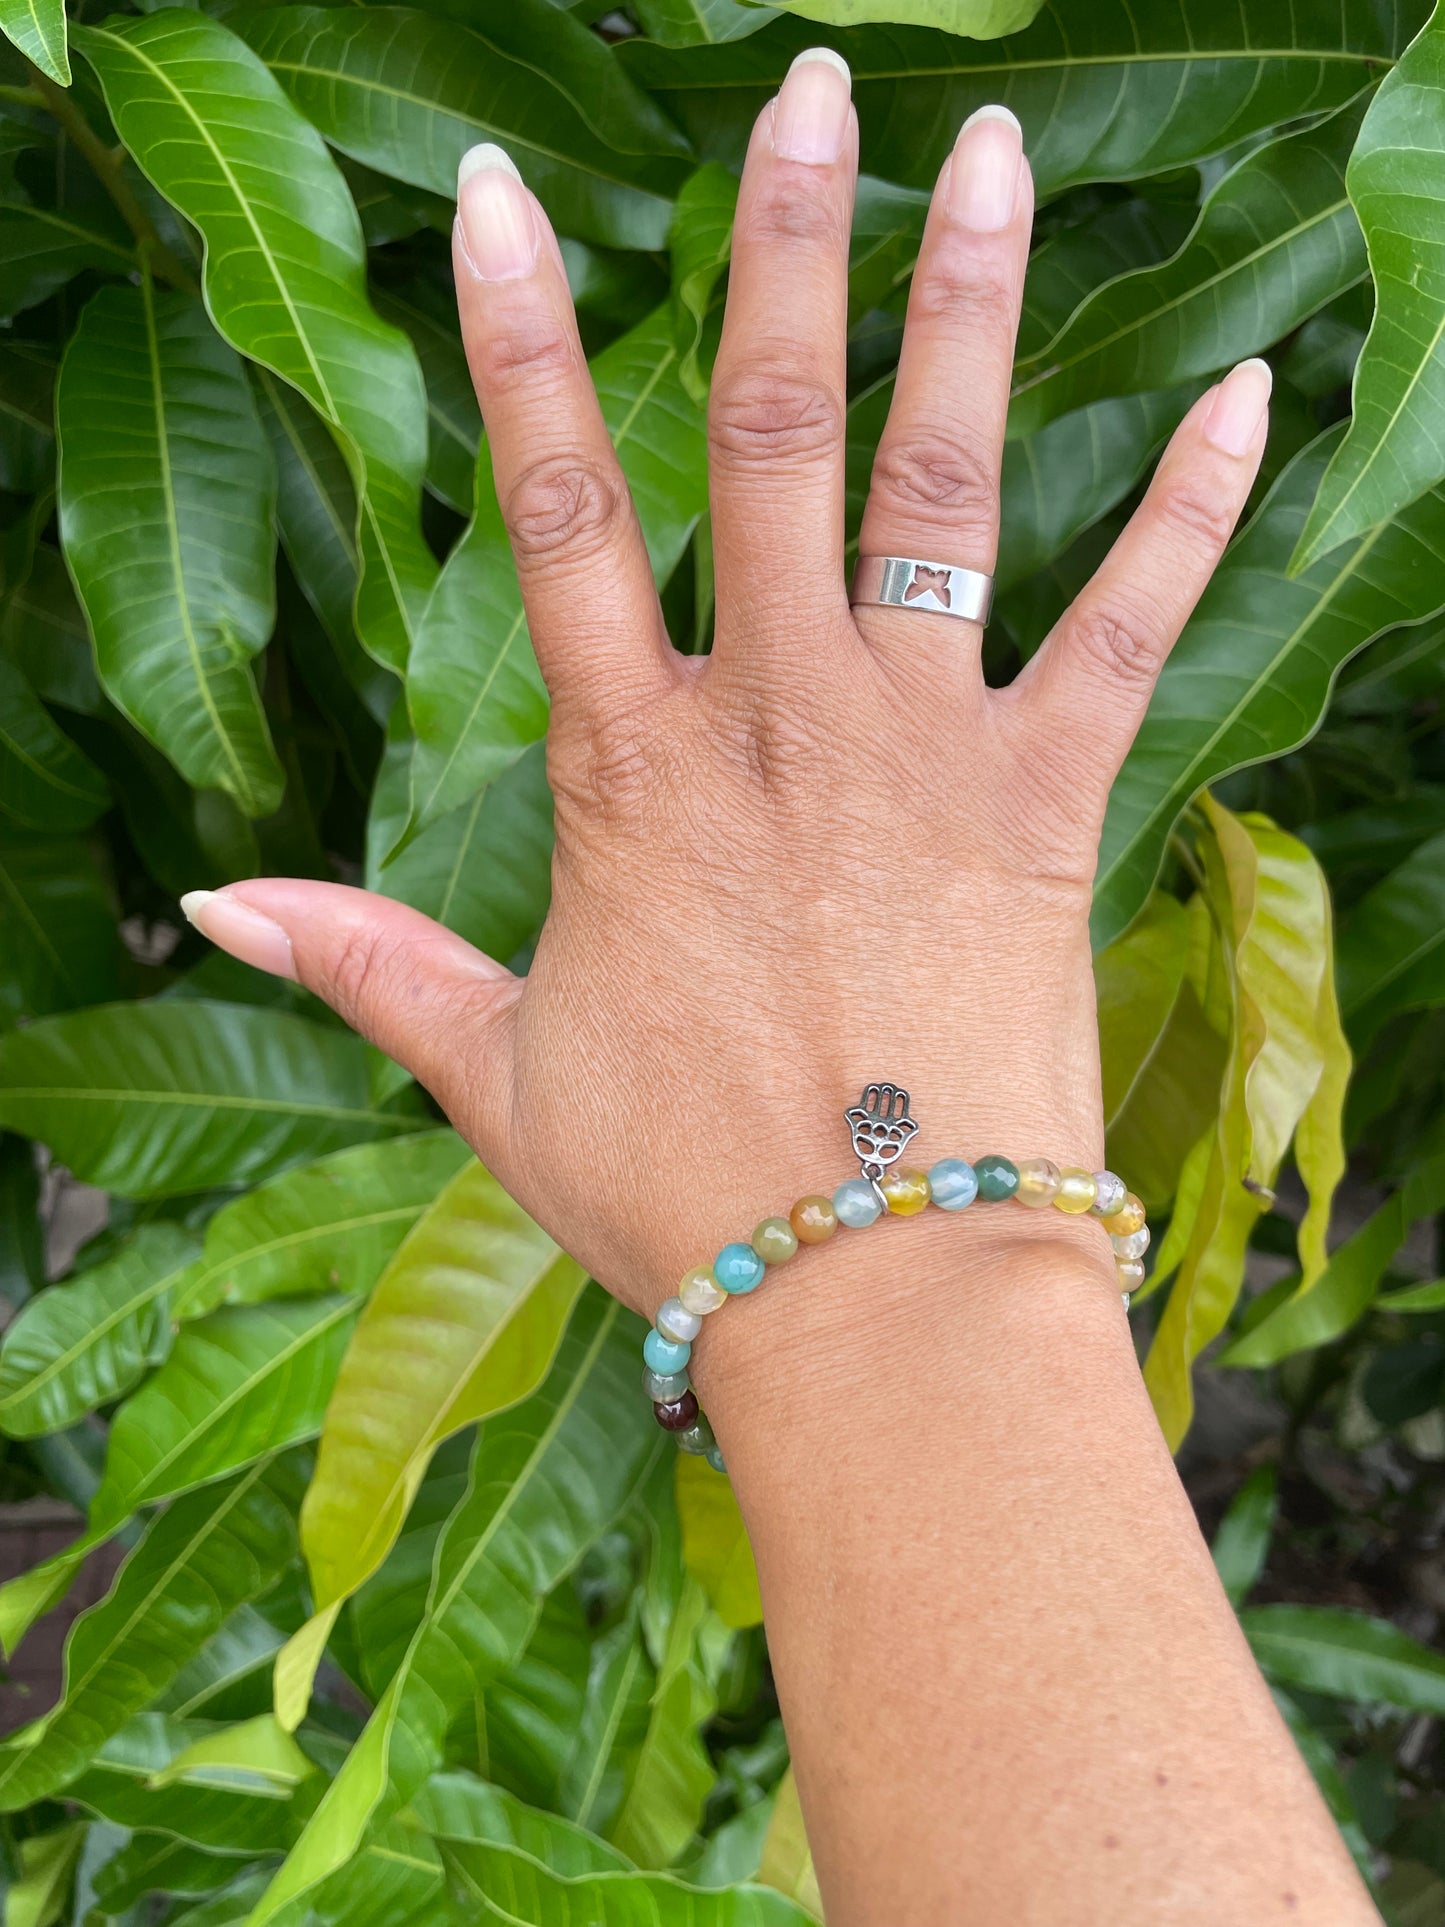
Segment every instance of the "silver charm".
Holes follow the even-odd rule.
[[[881,1202],[887,1206],[879,1185],[886,1168],[900,1158],[919,1127],[909,1113],[909,1092],[890,1083],[873,1083],[864,1089],[858,1105],[848,1109],[845,1116],[850,1128],[854,1153],[859,1158],[862,1177],[871,1183]]]

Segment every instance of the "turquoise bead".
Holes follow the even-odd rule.
[[[735,1242],[723,1247],[714,1261],[713,1270],[719,1284],[730,1294],[735,1295],[750,1292],[762,1281],[766,1270],[765,1262],[748,1243]]]
[[[979,1186],[973,1167],[965,1161],[957,1158],[945,1158],[931,1166],[927,1174],[931,1186],[933,1203],[945,1211],[957,1211],[969,1205],[978,1194]]]
[[[684,1372],[690,1360],[691,1343],[669,1340],[655,1329],[648,1332],[643,1348],[646,1365],[661,1376]]]
[[[1019,1170],[1013,1162],[1002,1156],[990,1155],[977,1159],[974,1166],[979,1198],[986,1202],[1002,1202],[1014,1197],[1019,1185]]]
[[[718,1473],[725,1474],[726,1466],[720,1449],[714,1444],[707,1452],[705,1456],[708,1464]]]
[[[862,1178],[849,1180],[839,1186],[833,1195],[833,1206],[840,1223],[853,1228],[865,1228],[875,1223],[882,1214],[883,1207],[871,1184]]]

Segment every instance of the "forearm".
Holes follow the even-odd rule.
[[[831,1927],[880,1922],[1145,1923],[1377,1919],[1259,1675],[1220,1587],[1148,1403],[1098,1227],[999,1228],[980,1218],[893,1223],[822,1249],[720,1330],[704,1388],[757,1554],[775,1673]]]

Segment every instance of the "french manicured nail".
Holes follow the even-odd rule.
[[[537,264],[540,237],[531,199],[513,162],[501,147],[486,142],[469,149],[458,168],[458,221],[465,255],[477,276],[485,280],[506,280],[526,277]]]
[[[1015,211],[1022,163],[1022,130],[1016,117],[1005,106],[991,105],[978,109],[961,127],[951,159],[947,194],[950,214],[962,225],[978,232],[995,232],[1007,226]]]
[[[294,980],[298,978],[290,938],[279,923],[224,892],[197,890],[180,897],[180,907],[190,923],[219,948],[246,963],[274,975]]]
[[[815,165],[830,165],[839,159],[848,127],[851,97],[851,75],[845,60],[829,48],[814,48],[797,55],[786,75],[775,104],[772,133],[774,151],[779,157]]]
[[[1253,358],[1238,364],[1217,388],[1203,424],[1205,437],[1215,446],[1233,457],[1242,457],[1249,453],[1267,409],[1272,389],[1272,371],[1265,360]]]

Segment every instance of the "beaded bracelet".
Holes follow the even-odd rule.
[[[713,1434],[691,1388],[687,1368],[703,1319],[730,1298],[754,1291],[770,1268],[787,1263],[801,1246],[825,1243],[840,1226],[863,1229],[889,1214],[909,1218],[931,1205],[952,1213],[973,1203],[1014,1201],[1031,1208],[1053,1207],[1072,1216],[1087,1213],[1099,1218],[1110,1235],[1125,1310],[1145,1271],[1143,1258],[1150,1241],[1143,1205],[1113,1172],[1059,1167],[1047,1158],[1010,1159],[993,1154],[969,1161],[945,1156],[928,1169],[892,1169],[919,1128],[910,1113],[908,1091],[883,1082],[866,1086],[859,1104],[845,1112],[861,1176],[841,1183],[830,1197],[814,1193],[796,1200],[787,1216],[764,1218],[747,1242],[727,1243],[712,1262],[692,1268],[660,1309],[644,1343],[643,1385],[659,1424],[674,1434],[683,1452],[704,1456],[718,1472],[726,1469]]]

